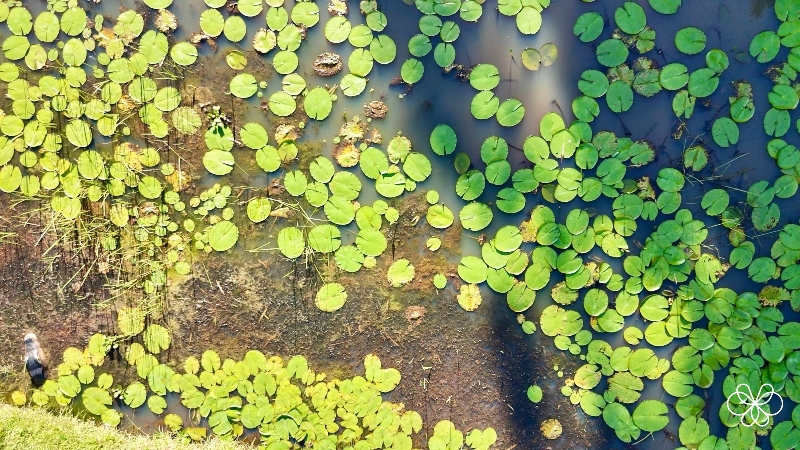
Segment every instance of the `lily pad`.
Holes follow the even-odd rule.
[[[433,130],[430,137],[430,144],[433,151],[437,154],[442,156],[451,154],[455,150],[457,142],[457,137],[454,130],[449,126],[445,124],[439,124]]]
[[[333,106],[333,101],[331,96],[325,88],[317,87],[308,92],[304,101],[304,108],[309,117],[316,120],[323,120],[329,116]]]
[[[231,79],[229,87],[231,93],[236,97],[245,99],[253,96],[258,91],[258,85],[257,81],[253,75],[248,73],[243,73],[235,76]]]
[[[474,311],[479,307],[482,302],[481,294],[478,286],[471,284],[463,284],[457,297],[457,301],[462,308],[467,311]]]
[[[584,13],[578,17],[573,28],[573,33],[583,42],[591,42],[598,38],[601,35],[604,28],[604,20],[602,16],[595,11]]]
[[[343,307],[347,299],[347,293],[342,285],[338,283],[329,283],[322,286],[318,292],[315,299],[315,305],[321,310],[327,312],[333,312],[338,310]]]
[[[399,259],[392,263],[387,272],[387,277],[392,287],[400,287],[408,283],[413,280],[415,273],[414,267],[407,259]]]
[[[705,47],[706,41],[706,36],[704,32],[698,28],[694,27],[684,27],[676,33],[674,42],[678,50],[687,55],[693,55],[702,52]]]
[[[222,252],[231,249],[237,241],[239,237],[239,231],[235,224],[227,220],[224,220],[210,227],[209,234],[209,244],[215,251]]]

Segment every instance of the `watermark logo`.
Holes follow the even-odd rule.
[[[763,427],[768,425],[771,417],[780,413],[783,408],[783,399],[774,389],[772,385],[767,383],[762,385],[755,397],[749,385],[745,384],[739,384],[736,389],[726,400],[726,405],[730,413],[734,416],[740,418],[740,423],[747,427],[757,426]],[[773,399],[775,396],[780,402],[780,406],[776,412],[770,412],[769,402]],[[733,410],[732,405],[744,406],[746,408],[743,413],[738,413]]]

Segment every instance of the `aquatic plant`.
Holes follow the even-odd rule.
[[[148,342],[157,337],[162,348],[169,348],[169,335],[167,330],[152,324],[145,332],[145,347],[136,342],[128,342],[124,351],[128,363],[135,366],[142,381],[134,381],[126,386],[115,385],[112,375],[95,372],[110,362],[105,358],[113,339],[103,335],[94,335],[84,351],[70,346],[64,353],[57,380],[47,380],[41,389],[32,390],[29,401],[44,407],[52,402],[68,406],[78,395],[86,412],[97,417],[108,426],[115,427],[120,423],[121,413],[112,406],[115,397],[134,410],[145,406],[155,414],[162,414],[168,404],[164,397],[169,393],[180,393],[181,403],[194,412],[192,423],[185,423],[176,413],[164,416],[164,423],[171,431],[194,441],[204,440],[208,430],[221,437],[239,437],[247,429],[259,431],[262,445],[271,448],[292,448],[293,441],[347,448],[355,448],[391,441],[392,448],[412,449],[411,436],[423,429],[422,417],[415,411],[404,411],[404,405],[382,400],[382,395],[392,391],[401,381],[400,372],[393,368],[383,368],[380,359],[374,355],[364,357],[364,375],[346,379],[332,379],[311,369],[303,356],[295,356],[286,361],[278,356],[267,356],[256,350],[248,351],[241,360],[223,359],[213,350],[204,351],[199,360],[193,355],[184,360],[182,373],[157,361]],[[460,448],[464,436],[451,422],[445,420],[434,427],[435,437],[429,448],[436,449],[436,439],[447,439],[442,448]],[[488,449],[498,438],[492,428],[470,431],[466,442],[473,449]],[[12,395],[14,404],[23,405],[29,400],[23,392],[15,391]],[[199,424],[201,419],[207,419],[208,428]]]
[[[115,18],[94,17],[72,2],[53,2],[35,18],[24,4],[0,3],[0,17],[11,34],[3,39],[0,74],[10,106],[0,120],[0,191],[45,200],[58,226],[92,229],[106,255],[117,255],[125,273],[116,325],[125,340],[140,335],[142,344],[130,344],[125,354],[143,380],[115,391],[130,406],[163,412],[166,392],[181,392],[184,405],[200,411],[218,435],[240,435],[244,428],[263,428],[265,436],[324,442],[331,408],[302,409],[298,381],[313,391],[324,381],[309,373],[303,359],[269,363],[256,353],[226,365],[211,353],[187,362],[182,375],[154,357],[172,344],[166,327],[144,320],[157,306],[169,277],[189,274],[200,253],[225,252],[240,244],[240,233],[277,225],[276,239],[259,248],[289,259],[332,258],[335,272],[322,274],[314,305],[330,314],[345,307],[348,295],[335,270],[350,274],[376,266],[396,237],[391,226],[418,221],[428,231],[460,226],[467,234],[487,231],[495,220],[536,205],[519,225],[499,227],[493,236],[479,236],[480,254],[461,255],[453,273],[456,302],[467,312],[480,308],[482,284],[505,297],[525,333],[536,333],[536,319],[525,318],[538,297],[552,299],[538,318],[539,329],[560,349],[583,361],[560,391],[589,416],[599,417],[626,443],[668,427],[668,399],[641,399],[646,384],[659,383],[681,417],[677,438],[687,448],[754,448],[757,434],[769,434],[773,448],[794,448],[800,441],[797,420],[751,428],[739,425],[733,412],[718,411],[726,436],[713,436],[696,389],[720,387],[728,396],[738,384],[774,383],[779,394],[798,402],[796,325],[788,309],[800,310],[800,228],[788,221],[778,202],[796,195],[800,152],[791,142],[791,112],[797,108],[797,4],[786,0],[775,1],[776,30],[761,30],[733,61],[701,30],[688,24],[667,40],[682,55],[680,61],[655,62],[655,29],[649,26],[643,2],[626,1],[614,10],[608,28],[600,11],[582,12],[572,28],[577,40],[594,46],[597,63],[581,73],[571,111],[577,120],[569,123],[564,113],[547,112],[521,146],[525,166],[511,166],[510,143],[500,136],[487,136],[473,162],[456,134],[460,124],[439,124],[430,131],[430,151],[401,133],[383,141],[366,120],[345,119],[330,157],[304,154],[302,129],[317,122],[338,120],[338,94],[361,96],[375,70],[398,70],[402,82],[413,86],[435,69],[454,70],[476,91],[469,108],[475,120],[495,119],[500,127],[516,127],[527,114],[523,100],[497,98],[500,69],[484,62],[465,68],[454,44],[483,14],[483,2],[417,0],[419,31],[401,48],[385,33],[389,19],[373,0],[360,2],[358,21],[339,6],[326,21],[315,2],[243,1],[228,9],[222,0],[208,0],[190,39],[178,41],[169,37],[177,25],[168,11],[172,0],[146,0],[160,27],[146,30],[146,11],[124,10]],[[651,98],[670,98],[672,111],[681,122],[677,137],[690,127],[694,111],[721,90],[720,77],[747,54],[759,64],[771,64],[772,90],[760,98],[749,81],[737,81],[708,130],[712,140],[692,141],[681,153],[682,168],[662,167],[650,177],[632,178],[656,158],[659,145],[591,127],[606,109],[618,115]],[[119,424],[120,414],[110,407],[112,378],[93,372],[115,340],[97,336],[86,351],[65,352],[58,379],[31,394],[33,404],[66,403],[79,394],[88,411],[110,425]],[[739,145],[762,97],[770,104],[761,121],[770,141],[766,149],[781,174],[776,180],[757,180],[741,191],[706,181],[722,150]],[[221,38],[239,47],[224,54],[227,91],[233,106],[262,97],[262,111],[280,124],[241,121],[235,106],[228,116],[219,106],[196,104],[180,80],[200,62],[204,42],[214,49]],[[314,86],[302,74],[298,53],[311,28],[322,22],[325,39],[347,53],[338,59],[347,72],[337,85]],[[451,159],[458,177],[452,189],[463,202],[452,204],[429,190],[425,211],[413,219],[401,216],[400,201]],[[499,0],[497,8],[523,35],[538,33],[548,1]],[[370,358],[364,388],[374,398],[400,378]],[[399,288],[415,281],[414,261],[393,256],[383,283]],[[548,43],[521,51],[521,64],[532,71],[557,61],[558,49]],[[439,423],[429,441],[429,448],[460,448],[465,438],[449,421]],[[232,188],[232,180],[256,165],[270,178],[274,191]],[[264,395],[279,378],[287,392],[280,401],[294,407],[268,418]],[[721,283],[727,272],[741,270],[757,288],[739,294]],[[490,429],[468,433],[466,444],[487,449],[497,438]],[[403,449],[417,421],[393,411],[382,413],[400,421]],[[712,228],[727,231],[731,252],[709,246]],[[680,0],[648,0],[658,14],[677,14]],[[193,163],[171,154],[187,141],[203,156]],[[203,168],[218,183],[204,190],[188,186]],[[282,77],[279,84],[256,77],[264,60]],[[263,21],[252,42],[245,42],[250,16]],[[448,277],[437,272],[430,281],[436,289],[448,289]],[[437,252],[442,238],[426,236],[426,249]],[[547,436],[559,437],[561,426],[546,421]],[[672,356],[660,358],[655,349],[674,344]],[[689,200],[688,186],[697,184],[703,195]],[[358,202],[365,190],[379,198],[369,204]],[[195,440],[206,433],[190,426],[184,432]],[[542,391],[532,386],[527,397],[540,402]],[[172,416],[164,422],[177,431],[183,426]],[[25,394],[13,393],[11,401],[23,404]],[[355,221],[354,239],[342,232]],[[244,207],[249,223],[234,219]],[[556,209],[562,204],[571,206],[565,218]],[[756,245],[770,244],[769,256]]]

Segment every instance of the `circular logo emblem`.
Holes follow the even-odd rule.
[[[769,424],[770,417],[774,416],[780,413],[783,407],[783,398],[776,392],[771,384],[763,384],[758,391],[758,393],[754,396],[750,386],[746,384],[739,384],[736,389],[726,400],[726,405],[730,413],[734,416],[740,418],[740,422],[747,427],[756,426],[763,427]],[[776,412],[770,412],[769,407],[769,402],[776,396],[780,402],[780,406]],[[746,409],[741,413],[735,412],[733,406],[742,406]]]

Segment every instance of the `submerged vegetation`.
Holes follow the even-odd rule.
[[[78,398],[82,409],[114,428],[124,419],[114,402],[163,414],[171,392],[192,412],[192,424],[173,413],[163,415],[164,426],[186,440],[204,440],[209,430],[223,439],[245,438],[254,429],[265,448],[370,448],[489,449],[499,438],[489,426],[462,433],[452,420],[439,421],[422,440],[423,417],[394,398],[383,400],[402,380],[398,369],[385,369],[373,353],[363,360],[364,376],[330,378],[309,368],[305,356],[282,359],[251,348],[239,362],[210,350],[177,363],[164,356],[173,344],[166,299],[169,288],[189,276],[204,276],[206,262],[238,248],[277,259],[312,272],[316,308],[332,315],[360,299],[348,294],[347,276],[360,274],[395,291],[426,288],[434,296],[449,288],[461,314],[482,310],[488,292],[503,295],[525,334],[543,336],[580,364],[559,383],[559,392],[586,415],[602,420],[622,442],[638,445],[656,432],[687,449],[790,449],[800,446],[800,323],[792,320],[800,309],[800,229],[787,202],[798,193],[800,154],[789,133],[798,95],[800,3],[788,0],[775,1],[776,29],[754,33],[748,50],[709,48],[710,37],[689,24],[668,38],[681,60],[667,61],[647,16],[680,14],[681,0],[624,1],[607,18],[594,4],[584,5],[571,30],[581,45],[592,45],[597,61],[581,72],[570,111],[546,112],[518,146],[505,131],[526,120],[525,99],[497,97],[505,78],[497,65],[468,61],[454,43],[494,5],[479,0],[415,0],[419,31],[401,44],[388,35],[389,19],[376,1],[331,1],[327,11],[314,1],[206,0],[197,24],[177,23],[172,0],[145,0],[141,10],[124,9],[114,17],[91,14],[75,1],[49,0],[45,12],[12,0],[0,2],[0,19],[11,33],[3,39],[0,75],[6,98],[0,121],[0,189],[16,200],[41,203],[59,245],[92,255],[85,272],[114,273],[110,296],[95,304],[118,309],[113,333],[93,335],[85,349],[67,348],[41,389],[13,392],[8,399],[17,405],[66,406]],[[383,137],[376,122],[389,113],[381,99],[365,105],[366,117],[340,115],[339,96],[354,97],[382,88],[367,78],[374,71],[393,71],[406,99],[432,71],[452,72],[471,87],[469,111],[474,119],[497,125],[497,134],[476,143],[459,140],[460,123],[439,123],[430,129],[428,142],[414,142],[402,131]],[[688,141],[677,164],[654,166],[663,148],[646,138],[646,130],[594,130],[593,122],[667,97],[677,125],[671,138],[681,141],[692,131],[710,135]],[[757,180],[740,190],[716,170],[730,163],[725,149],[739,145],[741,129],[756,116],[756,103],[771,105],[762,118],[768,146],[750,151],[781,172],[774,180]],[[735,81],[712,122],[698,124],[694,110],[713,106],[723,76],[751,59],[765,66],[772,90],[758,93],[755,80]],[[497,13],[513,18],[521,35],[535,35],[545,23],[549,0],[498,0]],[[746,401],[731,396],[743,384],[756,393],[766,383],[791,404],[791,415],[772,416],[773,403],[753,412]],[[225,93],[184,82],[219,50]],[[442,233],[453,229],[476,240],[480,250],[440,264],[427,261],[455,243]],[[559,53],[554,43],[523,49],[520,64],[533,71],[555,64]],[[307,64],[297,54],[318,26],[331,48]],[[116,351],[139,379],[123,380],[99,371]],[[546,439],[569,439],[570,430],[552,417],[537,424]],[[416,258],[395,251],[410,234],[424,235],[425,248]],[[435,174],[453,173],[455,184],[411,196]],[[335,123],[328,147],[303,140],[323,123]],[[515,389],[534,404],[543,401],[543,379]],[[410,327],[422,320],[426,308],[412,305],[405,311]],[[12,245],[16,234],[0,230],[0,245]],[[548,304],[534,317],[534,302]],[[725,283],[734,275],[747,283]]]

